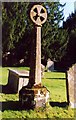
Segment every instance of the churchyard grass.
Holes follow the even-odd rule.
[[[0,93],[0,108],[2,104],[2,109],[0,111],[0,119],[2,114],[2,118],[26,118],[28,120],[30,118],[53,118],[57,120],[57,119],[59,120],[59,118],[64,118],[62,119],[67,118],[67,119],[70,118],[74,118],[74,111],[75,113],[74,109],[71,108],[66,105],[67,100],[66,97],[66,84],[65,73],[59,72],[45,72],[44,77],[43,79],[42,77],[42,84],[47,87],[47,88],[50,92],[50,95],[49,104],[46,105],[46,108],[42,108],[31,110],[25,110],[20,108],[19,100],[19,96],[17,92],[17,94],[8,94]],[[8,67],[5,67],[1,68],[0,66],[0,85],[6,85],[8,82]],[[11,68],[14,69],[18,69],[25,70],[23,69],[29,70],[29,68],[25,67],[18,67],[16,68]]]

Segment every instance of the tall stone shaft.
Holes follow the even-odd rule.
[[[41,82],[41,26],[36,26],[36,31],[37,29],[36,36],[36,53],[35,66],[35,84],[40,84]]]
[[[33,39],[33,42],[31,46],[31,50],[32,50],[30,58],[31,62],[30,60],[30,71],[29,82],[31,85],[31,86],[40,84],[41,82],[41,26],[35,26],[35,35],[36,39]]]
[[[30,69],[29,82],[31,86],[36,85],[42,84],[41,83],[41,27],[44,22],[45,24],[45,22],[47,19],[47,12],[45,8],[43,6],[39,5],[35,5],[31,8],[30,13],[30,17],[33,22],[35,25],[36,31],[35,36],[36,34],[36,40],[32,39],[33,47],[32,46],[31,60]],[[35,48],[34,46],[35,44]]]

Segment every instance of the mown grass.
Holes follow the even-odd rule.
[[[57,120],[59,120],[59,118],[63,118],[63,119],[64,120],[64,118],[70,118],[74,118],[74,109],[72,109],[64,103],[68,102],[67,101],[66,96],[66,88],[65,73],[55,72],[45,72],[44,78],[42,80],[42,84],[47,87],[47,88],[50,92],[50,97],[49,102],[46,106],[46,108],[40,108],[32,110],[25,110],[20,108],[19,99],[19,95],[17,94],[8,94],[0,93],[0,104],[2,104],[2,108],[0,112],[0,119],[2,114],[2,118],[17,118],[15,119],[20,118],[26,118],[28,120],[30,118],[48,118],[46,119],[51,118],[53,118]],[[0,84],[2,85],[6,85],[8,82],[8,68],[6,67],[2,68],[0,68]],[[18,68],[11,68],[14,69],[21,69],[21,70],[25,69],[29,70],[29,68],[20,67]]]

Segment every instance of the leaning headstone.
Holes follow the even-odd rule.
[[[54,62],[49,59],[47,61],[47,71],[49,72],[54,71]]]
[[[74,64],[70,69],[69,67],[68,74],[68,88],[69,90],[68,89],[69,93],[69,103],[72,108],[76,108],[76,64]]]

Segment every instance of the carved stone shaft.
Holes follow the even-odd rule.
[[[31,59],[32,64],[30,66],[30,72],[29,81],[31,85],[31,86],[36,85],[40,85],[41,83],[41,27],[44,22],[45,24],[45,22],[47,19],[47,12],[45,8],[43,6],[39,5],[34,5],[31,9],[30,13],[30,17],[34,24],[35,24],[36,30],[36,38],[35,45],[35,50],[33,45],[33,49],[32,47],[33,51],[31,51],[35,54],[31,55],[32,56]]]
[[[37,29],[36,40],[36,59],[35,64],[36,62],[35,69],[35,84],[40,84],[41,82],[41,28],[42,27],[38,26],[35,28]]]

